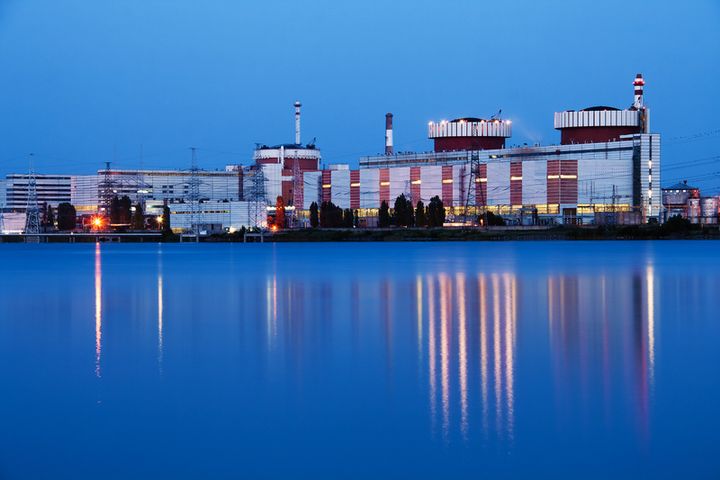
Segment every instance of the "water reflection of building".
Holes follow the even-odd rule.
[[[649,419],[650,391],[654,377],[655,339],[655,279],[652,264],[629,277],[601,275],[584,277],[567,275],[551,276],[547,279],[549,333],[555,374],[556,398],[563,402],[558,407],[566,412],[565,418],[573,418],[572,409],[577,408],[580,417],[588,417],[598,411],[604,412],[606,422],[611,422],[615,405],[632,401],[641,432],[647,432]]]
[[[95,317],[95,373],[97,377],[101,377],[101,363],[102,341],[102,271],[101,248],[100,243],[96,243],[95,249],[94,270]]]
[[[496,435],[512,441],[514,434],[514,383],[517,307],[517,282],[513,274],[480,274],[475,278],[468,278],[463,272],[452,275],[442,274],[423,278],[427,303],[417,302],[417,313],[420,317],[424,306],[427,313],[427,347],[429,406],[433,428],[440,420],[442,437],[448,439],[456,428],[462,438],[467,439],[472,427],[482,429],[483,436]],[[479,377],[479,398],[473,399],[473,378]],[[471,403],[479,404],[481,419],[472,418]],[[473,376],[474,366],[478,367],[479,375]],[[479,359],[479,365],[473,365],[473,359]]]

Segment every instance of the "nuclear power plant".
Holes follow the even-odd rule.
[[[554,112],[554,128],[560,133],[557,144],[508,147],[513,131],[512,118],[503,118],[501,111],[487,118],[471,116],[430,122],[425,127],[433,150],[421,152],[395,151],[392,113],[385,113],[383,154],[359,157],[356,167],[343,163],[325,163],[315,139],[304,142],[301,129],[301,102],[294,102],[294,143],[257,144],[248,165],[233,164],[220,171],[186,170],[136,170],[106,167],[93,175],[9,175],[0,185],[4,231],[21,231],[26,219],[29,185],[36,190],[32,197],[55,209],[60,201],[75,204],[80,215],[101,214],[109,195],[125,195],[143,205],[148,214],[158,214],[167,205],[171,210],[175,230],[227,231],[244,227],[267,227],[274,217],[276,200],[281,197],[288,227],[309,227],[310,209],[324,203],[353,211],[357,226],[376,227],[383,202],[392,209],[395,199],[403,194],[414,206],[438,196],[444,206],[447,226],[483,225],[488,213],[501,217],[507,225],[550,225],[639,224],[665,221],[667,212],[678,212],[687,216],[698,210],[693,203],[702,202],[704,223],[717,223],[717,212],[710,209],[719,202],[699,201],[699,194],[687,196],[691,206],[679,205],[676,194],[668,208],[663,207],[660,176],[661,162],[660,135],[650,130],[650,112],[644,101],[644,78],[640,73],[633,79],[633,96],[627,107],[595,106]]]

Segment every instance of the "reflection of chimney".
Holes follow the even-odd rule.
[[[297,100],[294,105],[295,107],[295,144],[299,145],[301,143],[300,122],[300,115],[301,103]]]
[[[392,113],[386,113],[386,122],[385,145],[385,155],[393,155],[394,151],[393,146],[393,117]]]

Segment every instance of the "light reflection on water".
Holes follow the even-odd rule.
[[[689,424],[717,426],[717,416],[705,408],[707,398],[718,400],[717,385],[708,380],[716,372],[718,329],[706,294],[720,285],[714,263],[683,258],[683,271],[675,269],[679,261],[656,253],[673,254],[672,245],[620,244],[601,248],[596,244],[535,244],[544,255],[530,258],[514,244],[491,245],[494,254],[477,258],[474,245],[309,245],[253,247],[95,245],[92,250],[59,246],[12,283],[3,279],[2,359],[9,365],[17,364],[25,337],[46,346],[26,367],[51,370],[67,387],[68,427],[91,414],[96,422],[88,427],[97,436],[108,435],[108,425],[127,422],[140,431],[151,427],[136,418],[170,404],[162,428],[170,432],[189,424],[183,446],[156,432],[154,437],[174,455],[202,440],[213,445],[225,460],[218,468],[222,475],[265,471],[269,445],[302,464],[318,447],[334,453],[328,469],[307,466],[318,477],[340,472],[362,475],[377,472],[352,451],[362,451],[392,464],[386,471],[466,475],[483,471],[522,475],[528,462],[567,463],[566,473],[579,474],[578,467],[605,453],[609,463],[589,476],[643,470],[650,464],[659,475],[688,468],[687,461],[715,448],[700,435],[691,436],[690,452],[669,462],[671,418],[685,417]],[[59,266],[68,277],[63,298],[41,296],[32,308],[24,302],[34,269],[52,281],[58,274]],[[700,404],[684,396],[699,386],[676,375],[683,365],[700,374],[704,397]],[[204,471],[210,458],[199,456],[180,460],[177,471]],[[91,447],[72,434],[57,454],[69,455]],[[99,392],[103,407],[91,413],[82,405],[85,392]],[[0,378],[7,385],[28,380],[28,372],[18,367]],[[31,391],[41,395],[57,395],[50,381],[37,378]],[[1,435],[2,451],[31,447],[33,439],[12,441]],[[85,287],[93,292],[93,328],[83,313]],[[698,474],[713,473],[715,459],[692,463]],[[23,392],[11,389],[5,403],[23,405]],[[0,457],[0,473],[18,468],[4,455]],[[46,404],[45,425],[58,413],[54,404]],[[91,258],[93,276],[88,278],[83,271],[85,258]],[[85,356],[82,338],[94,349],[94,359]],[[132,437],[142,446],[158,448],[151,440]],[[269,471],[275,476],[294,471],[279,466]],[[238,465],[230,452],[241,452],[246,461]],[[688,335],[695,351],[683,350]],[[12,255],[0,250],[12,270]],[[84,377],[88,369],[94,373],[94,382]],[[61,428],[50,435],[69,435]],[[123,454],[122,441],[113,454]],[[138,472],[128,463],[125,473]]]

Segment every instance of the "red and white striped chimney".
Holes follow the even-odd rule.
[[[386,113],[386,121],[385,144],[385,155],[394,155],[393,140],[393,113]]]
[[[634,101],[633,106],[639,110],[643,108],[643,90],[645,82],[641,73],[638,73],[633,83],[634,87]]]
[[[300,146],[301,140],[300,120],[301,116],[301,102],[297,100],[294,104],[295,110],[295,144]]]

